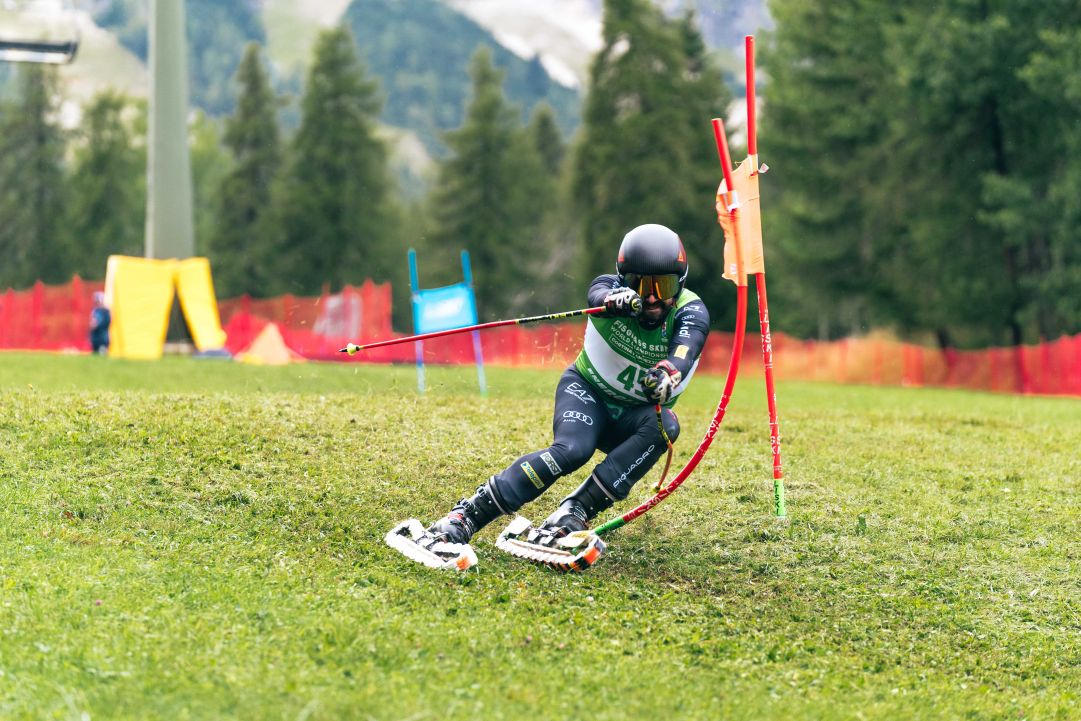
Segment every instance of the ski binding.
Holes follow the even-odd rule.
[[[577,571],[585,571],[604,555],[606,547],[604,542],[594,533],[588,530],[571,533],[561,537],[546,529],[534,529],[530,520],[517,515],[499,536],[496,542],[498,548],[520,558],[544,565],[562,572]]]
[[[411,518],[397,525],[386,534],[385,541],[392,548],[413,560],[431,568],[464,571],[477,564],[477,557],[471,545],[445,542],[437,539],[427,532],[426,528],[416,519]]]

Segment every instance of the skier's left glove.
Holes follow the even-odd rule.
[[[634,317],[640,315],[642,308],[642,301],[638,293],[630,288],[623,287],[613,290],[604,298],[603,303],[607,312],[613,315],[620,316]]]
[[[659,362],[644,375],[641,381],[644,393],[647,399],[660,404],[665,404],[671,399],[676,387],[681,383],[682,373],[668,360],[663,360]]]

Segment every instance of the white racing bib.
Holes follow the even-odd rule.
[[[656,329],[648,330],[641,327],[635,318],[589,316],[583,348],[575,363],[576,369],[611,402],[623,405],[638,405],[650,403],[642,391],[640,382],[646,372],[658,362],[667,358],[677,309],[700,298],[693,293],[685,289],[680,295],[674,309],[668,313],[664,323]],[[673,392],[672,398],[667,405],[672,405],[691,379],[698,364],[697,358],[691,368]]]

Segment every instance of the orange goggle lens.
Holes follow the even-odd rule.
[[[661,300],[667,300],[673,298],[679,293],[680,287],[679,276],[675,274],[651,275],[644,275],[633,273],[625,273],[624,278],[625,286],[634,290],[644,299],[652,295]]]

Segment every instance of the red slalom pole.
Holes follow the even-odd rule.
[[[735,252],[738,269],[736,325],[728,374],[722,395],[714,416],[701,442],[691,458],[670,483],[646,501],[622,516],[609,520],[594,530],[597,535],[602,536],[627,524],[659,504],[679,488],[697,466],[708,450],[724,418],[739,370],[745,334],[747,295],[746,275],[743,270],[742,254],[737,238]],[[720,161],[724,176],[724,197],[733,226],[738,237],[738,198],[734,191],[731,160],[721,120],[714,118],[712,123]],[[718,190],[718,199],[722,194]]]
[[[765,278],[764,274],[756,274],[756,290],[758,302],[764,372],[768,406],[774,483],[774,513],[779,519],[786,516],[783,480],[784,476],[781,456],[780,431],[773,371],[773,355]]]
[[[754,51],[754,36],[748,34],[745,38],[745,65],[747,120],[748,154],[751,160],[751,170],[753,174],[758,172],[758,158],[756,124],[756,97]]]
[[[759,316],[764,373],[768,407],[774,483],[774,513],[779,519],[786,516],[780,441],[780,431],[773,371],[773,356],[765,276],[764,271],[756,275],[756,291]],[[756,125],[754,36],[748,35],[745,39],[746,90],[747,106],[748,152],[753,173],[758,173],[758,155]]]
[[[597,307],[515,319],[496,321],[470,326],[387,340],[361,345],[350,343],[339,351],[353,355],[358,351],[403,343],[421,341],[461,333],[482,330],[511,325],[522,325],[530,323],[564,319],[578,316],[595,314],[605,311],[604,305]]]

